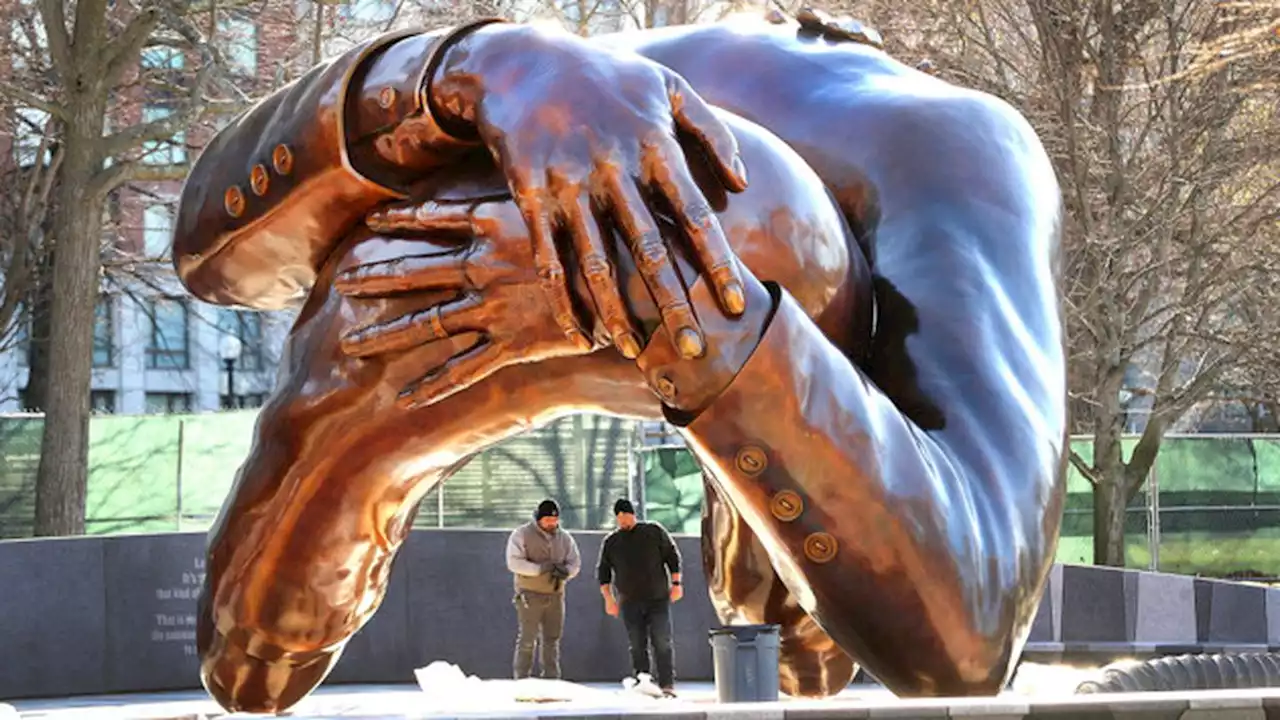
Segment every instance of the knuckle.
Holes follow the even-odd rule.
[[[556,285],[560,283],[564,280],[565,274],[563,268],[559,262],[550,262],[538,269],[538,278],[545,284],[552,285]]]
[[[733,278],[737,275],[736,270],[732,264],[726,260],[712,264],[708,271],[708,275],[715,280],[725,280]]]
[[[709,232],[715,229],[716,225],[716,219],[714,214],[710,207],[706,204],[701,202],[694,202],[686,205],[684,209],[683,213],[690,224],[695,227],[704,232]]]
[[[656,229],[643,233],[638,239],[636,245],[636,261],[642,271],[652,271],[664,265],[668,259],[668,252],[660,234]]]
[[[600,253],[592,253],[583,257],[582,264],[582,269],[584,274],[589,280],[596,281],[600,281],[607,280],[612,274],[612,266],[608,260]]]
[[[694,317],[690,305],[687,301],[676,299],[671,299],[660,305],[660,311],[662,315],[667,322],[679,325],[686,324]]]

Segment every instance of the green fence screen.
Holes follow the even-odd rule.
[[[606,528],[612,524],[611,507],[615,498],[641,495],[647,516],[677,533],[699,534],[702,494],[700,470],[691,453],[680,447],[638,449],[638,427],[631,421],[581,414],[514,438],[474,458],[442,487],[423,500],[416,526],[508,528],[525,521],[541,498],[554,497],[562,504],[564,523],[571,528]],[[1148,486],[1131,501],[1126,529],[1126,555],[1128,566],[1221,577],[1280,577],[1280,436],[1190,436],[1167,437]],[[87,531],[96,534],[201,530],[211,525],[250,446],[255,411],[179,416],[95,416],[90,423],[90,470],[87,507]],[[28,537],[32,532],[42,419],[37,416],[0,417],[0,538]],[[1086,564],[1092,560],[1092,500],[1090,483],[1072,467],[1058,560]],[[1088,439],[1077,439],[1071,447],[1088,462],[1092,454]],[[643,492],[631,492],[633,478],[643,478]],[[1132,450],[1133,439],[1125,441],[1125,454]]]

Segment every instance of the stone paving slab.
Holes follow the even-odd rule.
[[[848,691],[835,699],[821,701],[789,700],[773,703],[715,705],[708,687],[698,685],[676,701],[657,701],[651,706],[579,708],[557,704],[524,704],[521,708],[479,712],[436,713],[429,709],[430,699],[410,686],[339,688],[316,694],[290,715],[297,720],[477,720],[481,718],[503,718],[573,720],[629,720],[633,718],[660,720],[829,720],[895,718],[963,718],[967,720],[1019,720],[1027,718],[1052,718],[1067,720],[1280,720],[1280,688],[1247,690],[1099,695],[1044,699],[1010,694],[996,698],[966,699],[896,700],[883,691]],[[194,693],[156,694],[23,702],[15,703],[22,720],[225,720],[252,716],[222,714],[212,702]]]

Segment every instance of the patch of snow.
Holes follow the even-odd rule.
[[[428,699],[429,706],[434,710],[467,711],[488,711],[540,707],[550,709],[558,704],[572,704],[573,708],[624,709],[663,703],[662,693],[648,676],[642,674],[640,680],[629,678],[623,681],[621,689],[615,691],[598,689],[567,681],[536,678],[516,680],[486,680],[467,674],[458,666],[442,661],[436,661],[423,668],[415,669],[415,675],[418,686]]]

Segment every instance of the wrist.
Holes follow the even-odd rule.
[[[720,310],[711,287],[700,278],[689,289],[689,296],[703,329],[705,351],[701,357],[688,359],[682,357],[663,327],[659,328],[636,361],[650,387],[658,395],[674,423],[685,424],[711,404],[725,391],[752,356],[762,337],[776,305],[776,297],[743,267],[747,310],[738,318],[728,318]]]
[[[530,25],[499,22],[472,28],[438,53],[438,63],[428,73],[425,99],[442,128],[456,137],[469,140],[480,138],[477,124],[485,98],[494,95],[508,99],[521,112],[526,111],[526,104],[515,98],[524,77],[532,70],[544,69],[547,51],[568,46],[562,35],[567,36],[570,42],[581,39],[566,33],[554,33]],[[530,62],[530,57],[536,57],[544,62]]]

